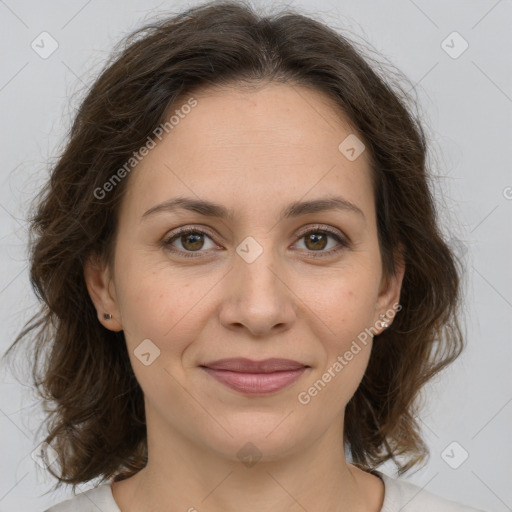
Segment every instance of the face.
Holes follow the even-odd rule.
[[[85,277],[101,323],[108,329],[123,330],[133,368],[145,396],[148,433],[163,439],[166,432],[230,459],[249,441],[269,460],[303,449],[331,430],[340,440],[345,406],[359,385],[367,365],[373,342],[364,329],[383,330],[378,317],[398,303],[402,274],[384,280],[378,242],[373,192],[367,155],[364,151],[357,157],[339,149],[340,143],[355,132],[324,95],[307,88],[273,84],[255,90],[211,89],[193,95],[197,103],[147,155],[131,173],[119,215],[114,268],[86,266]],[[264,376],[211,368],[213,361],[240,357],[256,361],[278,358],[300,363],[294,368],[276,367]],[[161,206],[177,198],[215,203],[229,214],[223,217],[211,209]],[[337,207],[319,208],[319,200],[338,199]],[[103,320],[103,313],[112,313],[113,320]],[[309,208],[296,205],[311,202]]]

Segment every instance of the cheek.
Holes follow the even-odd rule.
[[[329,422],[344,409],[358,387],[363,377],[367,367],[372,347],[371,332],[364,330],[368,328],[368,315],[352,309],[339,316],[336,327],[339,335],[335,337],[331,336],[322,338],[323,350],[323,356],[305,386],[297,397],[299,403],[306,407],[306,413],[314,417],[319,414],[325,416]]]
[[[315,287],[315,293],[306,294],[306,286],[301,292],[305,298],[310,317],[315,319],[310,325],[316,326],[315,338],[321,340],[322,356],[317,360],[318,365],[306,388],[300,390],[306,393],[303,403],[308,400],[316,403],[311,409],[319,407],[318,412],[328,410],[334,415],[348,402],[358,387],[367,367],[372,345],[371,328],[374,323],[375,303],[378,292],[379,275],[374,267],[368,266],[364,268],[340,269],[329,278],[325,276],[316,284],[321,283],[320,287]]]
[[[143,340],[150,339],[160,351],[158,361],[159,365],[172,366],[180,360],[190,341],[196,339],[202,327],[202,323],[211,313],[204,309],[208,303],[205,296],[215,283],[214,276],[195,276],[190,273],[171,268],[168,262],[155,264],[145,257],[138,260],[126,261],[119,267],[119,276],[122,276],[119,288],[118,299],[127,346],[132,354]]]
[[[196,311],[192,305],[200,301],[194,296],[190,296],[191,283],[184,283],[178,279],[171,279],[165,269],[144,269],[141,264],[138,271],[127,270],[124,275],[131,277],[124,280],[121,290],[122,299],[119,303],[123,321],[123,329],[131,364],[137,379],[144,393],[153,403],[161,401],[166,404],[170,396],[181,397],[183,389],[181,383],[184,379],[181,365],[184,351],[197,336],[197,322],[193,322]]]
[[[352,266],[338,269],[328,274],[312,276],[307,278],[303,277],[295,283],[294,290],[304,303],[306,307],[303,313],[316,320],[314,323],[322,329],[322,333],[318,332],[319,339],[325,340],[324,344],[332,356],[332,351],[342,351],[363,330],[370,327],[374,321],[376,300],[378,295],[378,287],[380,276],[374,267]]]

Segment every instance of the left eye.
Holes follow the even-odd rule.
[[[301,235],[299,241],[303,239],[305,240],[304,245],[306,246],[306,250],[311,250],[314,252],[322,251],[328,244],[328,238],[334,239],[337,242],[343,246],[347,245],[337,234],[327,231],[315,229],[316,230],[311,230]],[[332,248],[324,252],[333,252]]]
[[[203,252],[206,237],[212,242],[212,247],[205,249],[210,249],[215,247],[212,237],[202,230],[196,229],[184,229],[170,236],[163,242],[165,247],[173,253],[178,253],[185,257],[196,257],[200,254],[193,254]],[[299,241],[304,239],[305,249],[299,249],[321,254],[312,254],[313,257],[319,257],[335,253],[349,245],[343,238],[336,233],[323,229],[316,228],[303,233],[299,236]],[[340,247],[332,249],[326,250],[329,238],[335,240]],[[177,248],[173,243],[177,242],[182,246]]]

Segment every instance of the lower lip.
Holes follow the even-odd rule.
[[[201,367],[211,376],[223,384],[239,392],[254,395],[262,395],[272,393],[280,390],[291,384],[301,376],[307,368],[303,367],[295,370],[291,370],[268,373],[246,373],[223,370],[218,370],[205,367]]]

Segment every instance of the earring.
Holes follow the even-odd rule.
[[[386,316],[385,314],[380,314],[381,322],[382,327],[386,328],[389,327],[389,324],[387,320],[385,320]]]
[[[112,314],[108,313],[106,313],[103,315],[105,320],[109,320],[112,319]]]

